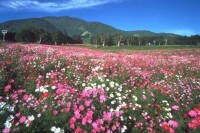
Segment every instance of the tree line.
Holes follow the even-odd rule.
[[[17,32],[8,32],[5,37],[6,42],[7,41],[14,42],[34,43],[45,44],[52,44],[56,45],[67,44],[78,44],[82,43],[80,37],[73,38],[68,36],[65,32],[65,34],[59,31],[50,32],[43,29],[32,27],[25,27],[23,28]],[[3,36],[1,32],[0,36],[0,40],[2,40]]]
[[[126,35],[118,33],[111,35],[107,35],[103,33],[90,37],[89,35],[90,43],[97,46],[118,46],[116,47],[122,46],[126,46],[157,45],[173,45],[177,44],[184,45],[200,45],[200,35],[186,36],[175,36],[167,37],[163,35],[157,36],[150,36],[148,37],[140,36],[136,34],[130,35]],[[17,32],[8,32],[5,37],[5,41],[16,42],[32,43],[47,44],[59,45],[64,44],[81,44],[85,38],[81,37],[81,35],[77,35],[72,37],[68,37],[67,32],[64,33],[59,31],[50,32],[43,29],[32,27],[25,27],[23,28]],[[2,40],[3,36],[2,32],[0,35],[0,40]]]
[[[184,45],[200,45],[200,35],[194,35],[189,37],[187,36],[181,36],[167,37],[160,35],[162,36],[160,36],[140,37],[140,36],[136,34],[130,35],[124,35],[117,33],[119,34],[110,35],[106,35],[102,33],[101,34],[91,37],[91,44],[98,46],[118,46],[116,47],[123,46],[129,46],[154,45],[173,45],[177,44]]]

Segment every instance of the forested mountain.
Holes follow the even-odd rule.
[[[136,34],[142,37],[145,36],[164,36],[168,37],[168,36],[172,37],[173,36],[178,36],[174,34],[163,33],[163,34],[151,32],[152,31],[145,31],[141,30],[137,31],[124,31],[120,30],[108,25],[98,22],[88,22],[84,20],[76,18],[65,16],[61,17],[52,17],[34,18],[18,20],[14,20],[1,23],[0,24],[0,30],[8,29],[10,32],[17,32],[22,28],[31,26],[32,27],[40,28],[46,30],[50,32],[60,31],[67,35],[71,37],[78,35],[79,35],[85,31],[86,31],[90,32],[92,36],[103,33],[103,34],[110,35],[116,34],[119,33],[123,35],[131,35]]]
[[[54,25],[43,19],[39,18],[31,18],[29,19],[14,20],[1,23],[0,24],[0,30],[8,30],[10,32],[17,32],[23,28],[28,27],[32,27],[44,29],[50,32],[58,31],[58,30]]]
[[[171,45],[175,44],[188,45],[195,45],[200,44],[200,36],[198,35],[192,36],[190,37],[178,35],[170,33],[157,33],[150,31],[146,30],[126,31],[121,30],[100,22],[90,22],[77,18],[70,17],[66,16],[59,17],[49,16],[51,17],[35,18],[24,19],[18,20],[14,20],[0,23],[0,30],[9,30],[5,38],[7,41],[28,42],[36,42],[48,44],[74,44],[81,43],[98,45],[107,46],[111,46],[115,45],[116,46],[125,45],[129,46],[138,45],[138,46],[143,45]],[[0,40],[3,40],[3,36],[0,32]]]

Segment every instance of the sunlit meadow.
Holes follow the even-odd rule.
[[[5,47],[0,48],[0,129],[2,133],[17,132],[43,132],[62,133],[66,132],[85,133],[91,133],[104,132],[108,133],[117,132],[128,132],[161,133],[200,132],[200,50],[166,50],[136,51],[122,52],[124,51],[109,52],[84,48],[60,46],[11,44]]]

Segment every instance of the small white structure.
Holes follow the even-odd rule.
[[[9,30],[2,30],[3,38],[3,44],[5,41],[5,36],[8,31]]]

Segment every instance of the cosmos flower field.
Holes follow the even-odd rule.
[[[118,132],[122,132],[134,133],[138,132],[149,133],[181,133],[192,132],[196,133],[200,132],[200,50],[163,50],[141,51],[120,51],[110,52],[85,48],[59,46],[39,45],[33,44],[29,45],[21,44],[11,44],[7,46],[0,48],[0,131],[4,133],[14,132],[35,133],[41,132],[64,133],[74,132],[77,133],[91,133],[104,132],[109,133]]]

